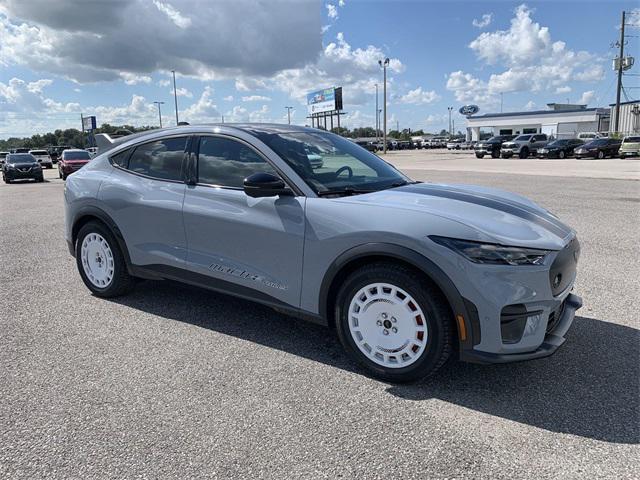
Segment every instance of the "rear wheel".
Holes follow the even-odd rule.
[[[382,262],[368,265],[357,270],[348,277],[339,292],[336,304],[337,331],[341,342],[349,354],[370,372],[381,379],[396,382],[407,382],[416,380],[432,374],[446,362],[451,353],[453,341],[453,331],[450,312],[447,303],[437,288],[421,274],[404,266]]]
[[[475,156],[480,159],[484,157],[484,154],[482,154],[476,153]]]
[[[565,157],[565,152],[562,150],[560,150],[558,155],[560,159],[564,159]]]
[[[80,229],[75,246],[77,266],[82,279],[91,292],[100,297],[115,297],[129,292],[135,284],[134,278],[128,274],[123,253],[110,231],[103,224],[96,222],[89,222]]]
[[[599,152],[598,150],[597,158],[600,159],[604,159],[605,155],[604,156],[604,151],[600,150]]]

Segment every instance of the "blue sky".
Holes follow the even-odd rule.
[[[621,10],[638,11],[636,2],[434,2],[366,1],[342,0],[271,2],[252,0],[205,2],[181,0],[123,0],[117,9],[113,2],[90,3],[0,0],[0,138],[46,132],[58,128],[78,127],[80,112],[97,115],[98,123],[158,124],[154,101],[162,101],[165,126],[175,122],[169,69],[176,68],[181,119],[192,122],[231,121],[286,121],[286,106],[293,106],[292,123],[306,124],[305,92],[319,88],[343,85],[347,127],[374,126],[375,83],[383,83],[377,59],[387,56],[392,59],[389,71],[389,126],[436,131],[447,127],[447,107],[474,103],[485,113],[499,110],[501,92],[505,111],[544,109],[547,102],[585,102],[592,106],[604,106],[615,101],[615,75],[610,66],[616,51],[609,47],[618,37]],[[639,76],[625,77],[628,96],[638,97]],[[628,53],[638,57],[638,38],[629,38]],[[463,128],[464,118],[456,115],[456,127]],[[640,28],[629,27],[629,34],[640,35]],[[629,21],[638,24],[638,14]]]

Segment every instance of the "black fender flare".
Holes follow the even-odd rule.
[[[91,217],[97,218],[108,227],[116,240],[125,258],[125,261],[128,269],[131,269],[131,261],[127,246],[121,231],[112,217],[103,210],[98,207],[92,205],[88,205],[80,208],[76,213],[73,221],[72,230],[72,236],[73,248],[75,252],[75,244],[78,231],[79,230],[77,226],[84,218]]]
[[[325,273],[321,285],[319,296],[319,312],[321,317],[328,320],[330,315],[328,303],[331,287],[338,273],[349,263],[360,258],[376,256],[381,256],[402,261],[414,266],[428,276],[439,288],[445,296],[451,308],[456,324],[461,352],[473,348],[473,345],[480,342],[480,329],[477,311],[474,304],[463,297],[452,281],[441,268],[428,258],[412,249],[403,246],[381,242],[375,242],[358,245],[344,252],[335,259]],[[459,316],[464,320],[465,333],[464,340],[460,334]]]

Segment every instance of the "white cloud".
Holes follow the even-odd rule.
[[[157,125],[158,119],[157,107],[151,102],[147,101],[143,96],[134,94],[129,104],[121,106],[98,106],[90,109],[97,117],[100,123],[124,124],[137,125]]]
[[[484,28],[486,27],[492,22],[493,18],[493,13],[486,13],[488,14],[483,14],[480,20],[476,19],[473,19],[472,24],[474,26],[478,28]]]
[[[169,86],[171,84],[170,80],[166,79],[162,79],[157,82],[157,84],[158,86],[163,87]]]
[[[526,111],[531,111],[535,109],[536,108],[536,104],[534,101],[530,100],[525,104],[524,109]]]
[[[248,96],[243,96],[242,99],[243,102],[248,102],[263,101],[261,102],[267,101],[271,101],[271,98],[266,96],[258,95],[252,95]]]
[[[209,86],[206,86],[203,91],[199,99],[194,103],[182,111],[181,115],[186,121],[191,123],[209,121],[219,121],[221,115],[212,97],[213,93],[213,89]]]
[[[555,93],[557,94],[561,94],[570,93],[572,90],[573,89],[569,86],[562,86],[557,88],[556,87]]]
[[[592,101],[595,96],[595,92],[592,90],[588,91],[584,91],[580,99],[576,102],[579,104],[587,104],[587,105]]]
[[[435,91],[423,91],[421,86],[413,90],[411,90],[399,99],[401,103],[410,104],[428,104],[438,100],[441,98]]]
[[[488,80],[482,80],[462,71],[452,72],[447,81],[447,88],[453,92],[458,101],[469,101],[486,105],[495,105],[499,93],[528,91],[535,92],[563,88],[571,81],[596,81],[602,79],[604,72],[599,60],[594,54],[584,51],[574,51],[567,48],[565,42],[552,40],[548,27],[544,27],[532,20],[532,11],[525,5],[520,5],[516,10],[509,29],[482,33],[468,45],[484,65],[502,67],[503,71],[491,74]]]
[[[5,113],[9,112],[18,113],[41,114],[79,112],[79,105],[73,102],[64,104],[56,101],[50,98],[45,97],[43,90],[53,82],[49,79],[42,79],[32,82],[27,82],[21,79],[13,77],[7,84],[0,82],[0,112]]]
[[[326,4],[327,14],[328,17],[333,20],[337,20],[338,18],[338,14],[336,6],[332,4]]]
[[[229,102],[233,101],[234,99],[233,95],[229,95],[225,97],[224,96],[223,100]]]
[[[175,70],[181,74],[207,79],[234,78],[238,76],[269,76],[286,69],[299,68],[315,60],[322,47],[320,1],[313,1],[319,7],[291,8],[291,2],[264,2],[257,0],[240,0],[220,2],[197,2],[197,9],[191,0],[128,0],[115,5],[111,2],[78,2],[74,0],[2,0],[2,13],[0,17],[0,64],[5,65],[23,65],[33,70],[59,74],[80,82],[111,81],[121,78],[120,71],[140,77],[146,77],[157,71]],[[242,18],[242,34],[238,35],[237,24]],[[197,15],[187,17],[184,12],[197,11]]]
[[[345,5],[345,0],[339,0],[338,4],[340,7],[344,7]]]
[[[151,82],[151,77],[144,75],[137,75],[132,73],[126,72],[120,72],[119,75],[127,85],[135,85],[141,83],[147,84]]]
[[[177,96],[184,96],[182,97],[192,98],[193,96],[192,92],[185,88],[178,87],[176,90]],[[170,91],[170,95],[174,95],[174,91],[172,88]]]
[[[153,0],[154,5],[163,13],[177,26],[182,29],[185,29],[192,25],[191,19],[183,15],[177,10],[169,4],[157,0]]]

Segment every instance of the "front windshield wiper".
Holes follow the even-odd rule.
[[[317,193],[318,197],[333,195],[343,195],[347,196],[359,194],[371,193],[377,191],[376,189],[359,189],[351,187],[345,187],[344,189],[323,191]]]
[[[422,183],[421,181],[397,181],[399,182],[395,182],[389,185],[387,188],[393,188],[402,186],[415,184]]]

